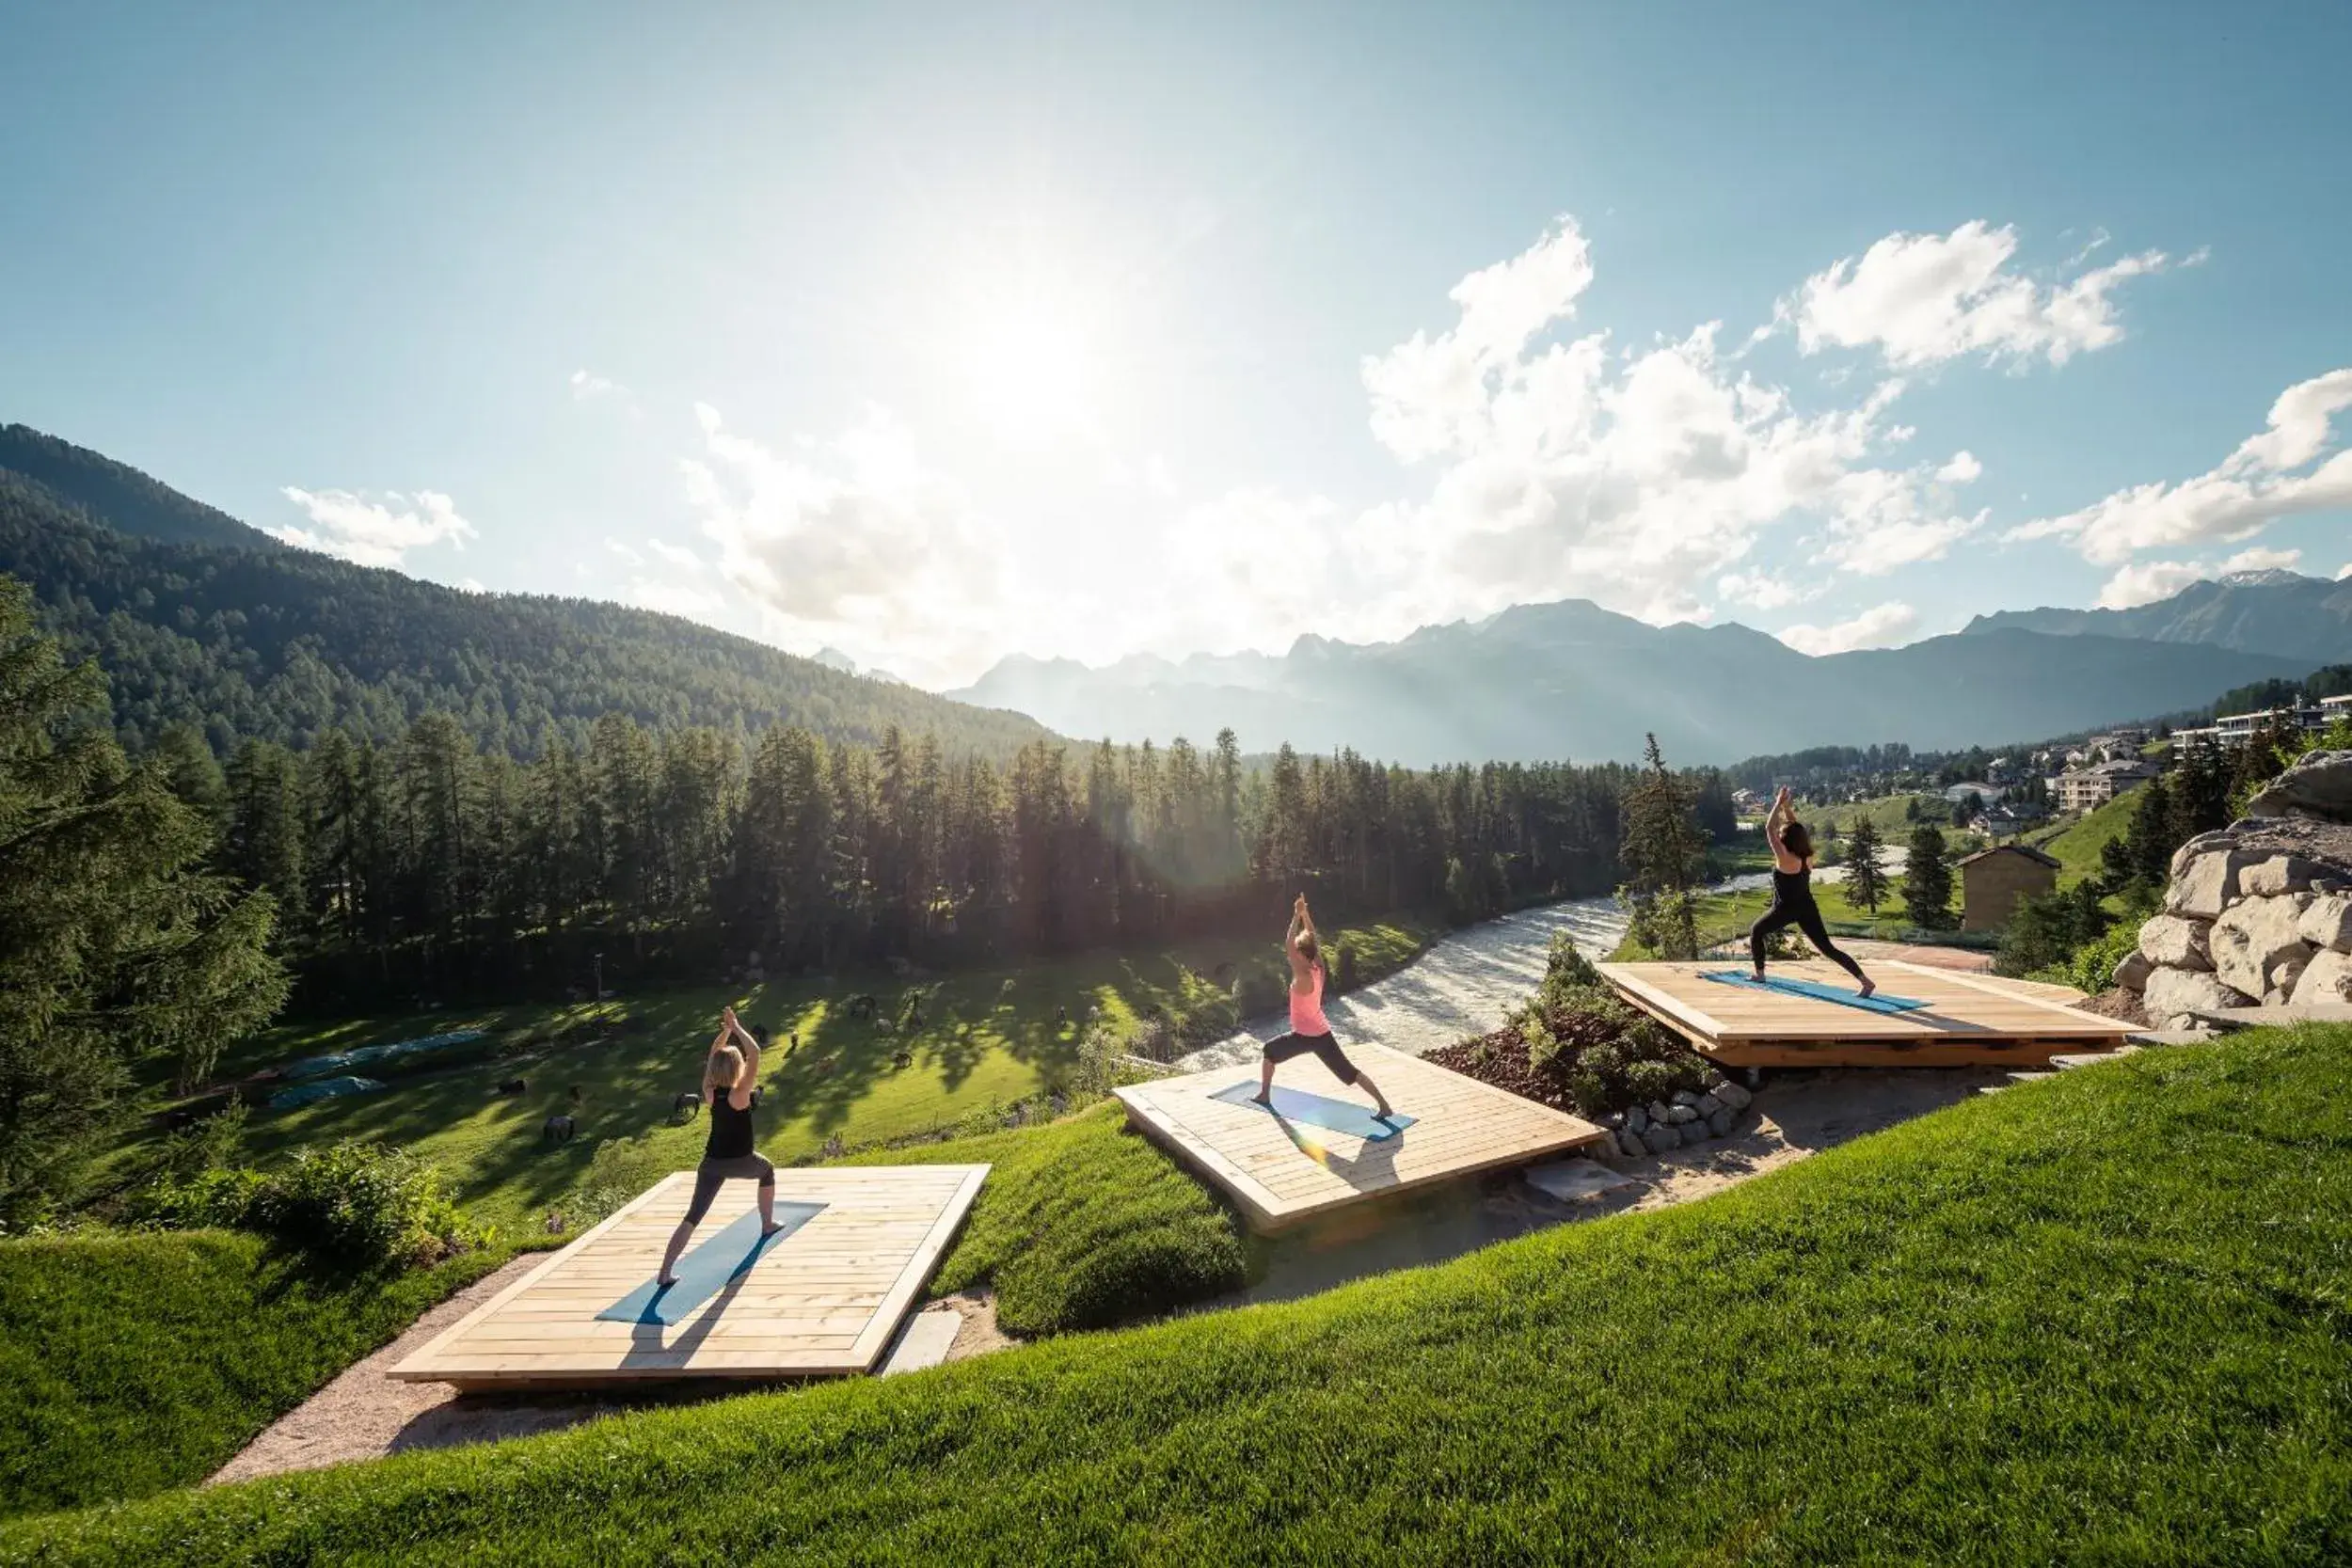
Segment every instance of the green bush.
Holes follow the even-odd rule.
[[[323,1149],[300,1149],[288,1168],[262,1180],[251,1204],[255,1223],[285,1240],[345,1265],[364,1267],[388,1262],[425,1263],[487,1240],[469,1225],[442,1187],[435,1168],[403,1149],[345,1142]]]
[[[2067,983],[2090,995],[2097,995],[2113,986],[2116,968],[2137,945],[2137,922],[2126,922],[2077,950],[2066,965]]]

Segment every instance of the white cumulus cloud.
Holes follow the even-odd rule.
[[[2111,294],[2131,277],[2164,270],[2169,261],[2161,251],[2145,251],[2046,285],[2010,268],[2018,245],[2015,229],[1970,219],[1947,234],[1890,233],[1859,257],[1842,260],[1806,280],[1780,312],[1794,324],[1801,351],[1809,355],[1829,347],[1875,348],[1895,367],[1918,367],[1979,354],[1989,361],[2042,359],[2058,366],[2077,353],[2106,348],[2123,336]]]
[[[280,492],[305,513],[310,524],[268,527],[262,530],[281,542],[370,566],[399,567],[409,550],[445,544],[461,550],[466,541],[476,536],[474,526],[460,515],[449,495],[422,490],[410,495],[388,491],[373,500],[360,493],[339,490],[312,491],[287,485]]]
[[[575,401],[587,401],[609,396],[626,396],[628,389],[619,383],[583,369],[577,369],[569,376],[569,385]]]
[[[705,454],[681,463],[688,495],[718,553],[719,571],[768,612],[771,630],[799,640],[888,646],[901,655],[901,667],[930,679],[962,675],[1004,629],[1006,546],[998,531],[977,513],[961,489],[926,467],[907,429],[887,409],[870,405],[859,421],[830,440],[807,442],[787,454],[728,428],[717,408],[697,404]]]
[[[2352,404],[2352,369],[2340,369],[2288,388],[2273,404],[2265,431],[2246,440],[2214,469],[2179,483],[2155,482],[2121,489],[2079,511],[2022,525],[2004,535],[2012,542],[2059,537],[2073,542],[2087,560],[2107,566],[2126,562],[2140,550],[2247,540],[2281,517],[2352,507],[2352,450],[2340,450],[2319,462],[2329,444],[2334,417]]]
[[[1901,641],[1918,626],[1918,614],[1912,607],[1900,601],[1888,601],[1866,610],[1849,620],[1826,626],[1801,624],[1790,626],[1777,634],[1780,641],[1800,652],[1817,657],[1863,649],[1889,646]]]
[[[1760,570],[1726,573],[1716,580],[1717,594],[1729,603],[1766,611],[1785,608],[1806,596],[1806,593],[1782,574]]]
[[[1436,467],[1428,499],[1375,510],[1404,554],[1393,591],[1352,624],[1391,626],[1488,611],[1514,601],[1573,595],[1661,622],[1708,613],[1695,590],[1741,563],[1765,530],[1804,515],[1824,524],[1820,559],[1837,568],[1870,576],[1942,555],[1981,521],[1950,509],[1950,491],[1970,465],[1884,467],[1872,460],[1911,435],[1886,418],[1904,385],[1882,380],[1845,407],[1807,413],[1786,388],[1757,380],[1718,349],[1716,323],[1632,352],[1614,353],[1605,333],[1549,342],[1550,330],[1572,316],[1594,274],[1590,251],[1573,220],[1563,217],[1524,254],[1470,275],[1452,293],[1459,319],[1434,338],[1423,332],[1362,364],[1374,435],[1402,460]]]

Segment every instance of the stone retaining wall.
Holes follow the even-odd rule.
[[[2249,807],[2254,814],[2221,832],[2200,835],[2176,851],[2164,911],[2142,925],[2137,950],[2117,970],[2116,984],[2140,994],[2144,1011],[2157,1027],[2187,1027],[2195,1011],[2268,1005],[2352,1004],[2352,751],[2309,754]]]

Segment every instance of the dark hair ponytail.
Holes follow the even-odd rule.
[[[1789,853],[1802,861],[1810,860],[1814,851],[1808,832],[1801,822],[1791,821],[1783,828],[1781,838],[1782,845]]]

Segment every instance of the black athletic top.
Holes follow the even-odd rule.
[[[710,1106],[710,1123],[704,1159],[708,1160],[728,1160],[747,1157],[755,1152],[755,1143],[751,1110],[736,1110],[730,1102],[730,1089],[718,1088]]]
[[[1773,904],[1777,907],[1798,907],[1813,903],[1813,895],[1810,886],[1810,868],[1806,867],[1793,873],[1780,870],[1776,866],[1772,873]]]

